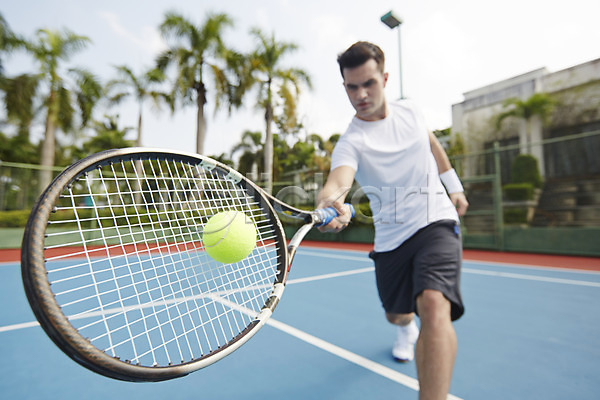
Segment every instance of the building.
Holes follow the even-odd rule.
[[[530,206],[526,223],[532,226],[579,227],[600,227],[600,129],[600,58],[561,71],[550,72],[545,68],[537,69],[515,77],[464,93],[464,102],[452,105],[452,137],[461,136],[467,154],[461,161],[460,170],[462,177],[471,182],[480,182],[477,177],[496,176],[496,162],[499,161],[501,184],[512,183],[511,170],[512,160],[520,153],[532,154],[537,160],[544,184]],[[506,100],[516,98],[525,102],[535,94],[541,94],[552,101],[553,107],[544,121],[537,114],[529,118],[517,117],[504,118],[499,125],[498,116],[507,111]],[[498,204],[497,189],[492,196],[492,188],[476,183],[469,187],[469,197],[474,210],[489,209],[491,204]],[[484,216],[485,212],[468,217],[466,224],[473,231],[490,229],[494,224]],[[490,150],[497,142],[501,148],[496,157]],[[508,203],[506,197],[503,202],[505,223]]]
[[[545,67],[515,77],[464,93],[464,102],[452,105],[452,134],[461,136],[465,144],[467,153],[479,152],[490,148],[496,141],[503,147],[516,148],[503,154],[503,181],[508,178],[505,173],[512,158],[518,153],[529,152],[538,159],[541,175],[546,178],[600,174],[600,164],[596,160],[600,144],[597,136],[591,145],[582,141],[569,150],[578,161],[577,165],[568,165],[561,160],[566,156],[560,152],[560,148],[540,145],[542,141],[580,133],[600,130],[600,58],[556,72],[549,72]],[[517,118],[507,118],[498,128],[496,124],[497,116],[506,110],[504,103],[507,99],[516,98],[526,101],[535,93],[544,93],[550,96],[556,104],[549,119],[543,122],[537,115],[527,121]],[[465,161],[463,172],[467,177],[487,173],[485,164],[473,159]]]

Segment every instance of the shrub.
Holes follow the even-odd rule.
[[[542,184],[542,179],[539,170],[538,162],[536,158],[529,154],[519,154],[513,161],[511,167],[511,183],[529,183],[536,188],[541,188]]]
[[[13,211],[6,211],[0,212],[0,227],[6,228],[7,227],[25,227],[30,214],[30,210],[15,210]]]
[[[530,183],[511,183],[503,186],[504,193],[507,200],[514,201],[524,201],[533,199],[534,191],[534,186]]]
[[[527,208],[515,208],[513,209],[504,209],[504,223],[509,224],[527,224]]]

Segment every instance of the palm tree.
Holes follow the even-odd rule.
[[[94,106],[102,95],[102,87],[91,73],[83,69],[68,69],[69,74],[64,74],[61,68],[61,63],[69,60],[71,56],[83,49],[91,41],[87,37],[78,35],[67,30],[61,31],[45,29],[40,29],[37,33],[36,41],[27,43],[26,48],[38,63],[40,68],[39,77],[48,91],[43,97],[42,104],[46,111],[46,117],[43,144],[41,154],[40,188],[45,188],[50,182],[52,175],[51,169],[54,165],[56,142],[56,132],[59,128],[64,132],[70,132],[74,126],[75,104],[79,107],[82,128],[89,122]],[[73,80],[69,80],[67,75],[71,75]]]
[[[157,58],[157,67],[164,72],[169,65],[174,64],[176,68],[176,75],[172,92],[173,101],[179,100],[183,106],[188,105],[196,105],[197,112],[196,152],[203,155],[206,130],[205,107],[207,103],[206,73],[211,72],[215,91],[215,112],[219,109],[223,102],[229,104],[231,111],[231,106],[239,106],[241,102],[232,98],[234,91],[228,79],[227,69],[232,60],[231,56],[232,52],[226,48],[222,41],[222,35],[225,28],[233,25],[232,21],[226,14],[210,14],[202,25],[196,25],[181,15],[171,12],[166,14],[163,22],[160,26],[160,30],[164,38],[172,41],[171,46]]]
[[[152,100],[155,106],[159,109],[161,100],[165,101],[167,104],[171,104],[169,96],[166,94],[152,89],[153,86],[164,81],[165,77],[162,71],[154,68],[148,70],[140,76],[136,76],[128,67],[122,65],[116,67],[118,77],[108,82],[107,87],[109,94],[109,101],[116,104],[130,96],[134,97],[138,104],[138,116],[136,146],[142,146],[142,123],[143,105],[146,100]]]
[[[238,162],[238,171],[243,174],[247,174],[253,172],[255,165],[256,167],[256,173],[260,172],[259,166],[256,164],[256,160],[260,158],[263,154],[262,133],[254,131],[245,131],[242,135],[241,142],[232,149],[231,154],[231,158],[233,158],[235,153],[242,152]],[[258,177],[254,176],[250,179],[258,179]]]
[[[547,94],[543,93],[536,93],[524,101],[517,98],[511,98],[506,100],[503,105],[506,110],[496,117],[496,127],[499,129],[502,123],[506,118],[513,117],[524,119],[526,124],[525,130],[526,136],[526,148],[528,153],[531,153],[531,122],[534,117],[539,117],[544,121],[550,116],[556,102]]]
[[[305,71],[295,68],[284,69],[279,66],[284,56],[298,48],[296,44],[276,41],[274,35],[267,36],[256,28],[251,31],[258,43],[256,50],[250,56],[252,79],[252,84],[258,86],[258,99],[257,106],[264,111],[266,133],[264,155],[264,170],[267,176],[267,180],[265,190],[271,194],[273,183],[273,141],[272,124],[275,118],[275,107],[281,104],[284,117],[288,120],[290,125],[296,126],[297,101],[300,91],[300,84],[305,83],[309,88],[311,84],[310,79]]]
[[[103,121],[93,121],[92,126],[96,134],[80,145],[79,148],[74,150],[75,158],[78,159],[90,154],[109,149],[129,147],[135,144],[133,141],[124,139],[127,133],[131,128],[120,128],[118,122],[118,117],[116,116],[105,115]]]

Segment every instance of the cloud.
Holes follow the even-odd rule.
[[[269,15],[268,9],[263,8],[257,8],[255,11],[255,25],[265,32],[270,34],[273,29]]]
[[[149,54],[154,55],[162,51],[167,48],[166,44],[156,29],[151,26],[143,26],[138,35],[131,32],[122,24],[119,15],[114,13],[104,11],[99,13],[101,18],[106,21],[112,31],[120,37],[131,44]]]
[[[315,14],[309,22],[309,32],[312,32],[315,39],[312,45],[317,46],[319,50],[325,49],[329,50],[331,48],[342,49],[346,47],[355,40],[350,30],[344,17],[340,15],[322,14]]]

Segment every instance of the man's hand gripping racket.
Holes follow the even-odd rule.
[[[42,194],[32,211],[24,235],[22,249],[22,276],[27,297],[40,324],[52,340],[71,358],[91,370],[112,378],[131,381],[158,381],[179,377],[212,364],[240,347],[261,328],[272,313],[283,292],[291,262],[299,243],[312,227],[328,224],[337,214],[334,209],[302,211],[279,201],[227,166],[205,157],[185,153],[134,148],[108,151],[89,156],[64,170]],[[204,226],[210,217],[221,211],[242,211],[256,228],[256,245],[247,257],[233,264],[222,264],[207,256],[202,239]],[[305,222],[288,244],[276,211]]]

